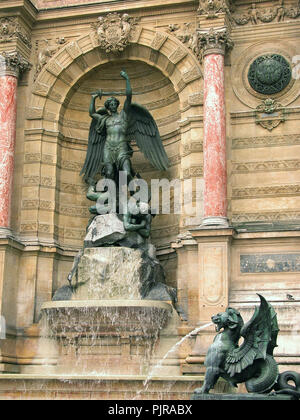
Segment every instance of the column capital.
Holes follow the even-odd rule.
[[[228,30],[225,26],[224,28],[211,28],[208,30],[203,30],[199,29],[197,30],[198,40],[198,44],[199,48],[202,52],[203,56],[210,54],[220,54],[225,55],[225,52],[229,50],[233,47],[233,43]]]
[[[32,67],[30,63],[25,59],[22,56],[19,52],[15,51],[10,51],[12,52],[1,52],[0,55],[0,76],[6,75],[10,75],[15,77],[18,78],[20,74],[27,70],[28,70]]]

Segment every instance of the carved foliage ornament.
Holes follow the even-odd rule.
[[[217,53],[225,54],[225,50],[230,50],[233,46],[233,42],[230,37],[228,32],[225,28],[219,29],[214,29],[212,28],[208,31],[197,30],[198,38],[198,44],[199,50],[203,51],[203,55],[213,50]]]
[[[278,93],[282,91],[289,83],[291,79],[292,75],[291,68],[289,64],[286,59],[282,56],[277,54],[268,54],[259,57],[252,62],[249,69],[248,76],[248,80],[250,85],[256,92],[268,95]]]
[[[26,60],[17,52],[2,52],[0,55],[0,74],[10,74],[14,76],[18,77],[20,73],[22,73],[27,70],[31,69],[31,64]]]
[[[100,48],[105,50],[108,53],[118,53],[123,51],[129,43],[131,34],[134,30],[135,26],[138,22],[138,18],[132,18],[126,13],[121,16],[117,13],[110,13],[105,16],[100,16],[97,23],[91,26],[96,30]]]
[[[30,36],[21,26],[18,22],[18,21],[17,17],[1,17],[0,20],[0,43],[9,42],[10,42],[16,39],[20,39],[27,47],[31,48],[32,44],[31,46]]]

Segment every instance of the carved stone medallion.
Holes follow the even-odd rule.
[[[100,16],[97,23],[92,26],[96,29],[100,48],[105,50],[108,53],[112,52],[114,53],[118,53],[123,51],[129,43],[131,33],[137,23],[137,18],[132,18],[126,13],[121,16],[117,13],[110,13],[105,16]]]
[[[277,127],[280,123],[285,122],[285,110],[283,106],[275,100],[271,98],[266,98],[261,104],[256,107],[255,114],[256,124],[258,124],[262,127],[270,131]]]
[[[291,69],[289,64],[283,56],[275,54],[268,54],[259,57],[253,61],[253,62],[250,66],[248,74],[248,80],[251,87],[257,92],[268,95],[277,93],[282,91],[289,83],[291,79]]]

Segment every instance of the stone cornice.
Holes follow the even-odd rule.
[[[22,16],[22,17],[31,28],[35,21],[38,14],[38,10],[36,8],[30,0],[1,0],[0,5],[0,13],[2,17],[11,16]]]
[[[29,62],[21,56],[21,54],[15,51],[11,52],[4,52],[0,53],[0,76],[6,75],[10,75],[18,78],[20,74],[27,70],[31,68],[31,66]]]

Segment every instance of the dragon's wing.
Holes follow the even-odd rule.
[[[259,295],[260,299],[260,304],[259,308],[256,307],[253,315],[249,322],[245,324],[240,334],[244,337],[244,341],[241,346],[231,351],[227,356],[224,368],[231,378],[236,374],[240,373],[249,366],[252,365],[255,359],[265,359],[267,353],[270,353],[276,345],[276,340],[278,329],[275,311],[269,303],[265,300],[263,296]]]
[[[158,128],[150,112],[145,108],[132,102],[128,113],[129,123],[126,135],[130,141],[135,140],[140,149],[153,166],[160,170],[166,170],[168,167],[168,158],[163,146],[159,133]]]
[[[85,182],[89,183],[89,178],[93,179],[94,175],[96,175],[100,170],[103,159],[103,152],[105,140],[105,127],[104,123],[100,132],[96,129],[99,124],[97,120],[93,118],[90,125],[88,141],[88,146],[85,161],[80,174],[81,176],[83,173],[83,178]]]

